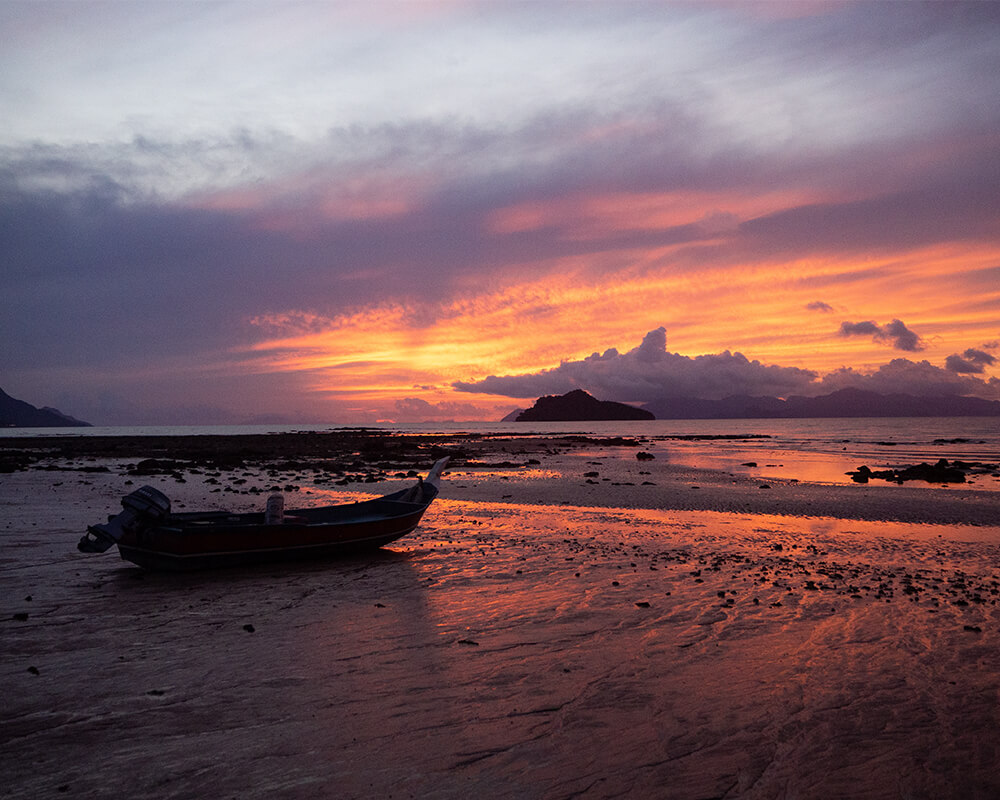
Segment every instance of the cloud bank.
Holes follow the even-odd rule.
[[[918,362],[899,358],[868,373],[845,367],[822,376],[815,371],[765,364],[728,351],[717,354],[690,357],[666,351],[666,329],[661,327],[647,333],[640,345],[624,354],[613,349],[576,361],[564,361],[557,367],[529,374],[486,377],[479,381],[453,383],[454,388],[463,392],[484,393],[522,398],[565,393],[574,389],[585,389],[601,399],[633,403],[646,403],[668,397],[694,397],[715,400],[735,395],[786,397],[792,395],[814,396],[852,387],[886,394],[901,393],[919,396],[959,394],[1000,400],[1000,380],[971,377],[952,367],[939,368],[925,360]],[[994,358],[981,350],[966,351],[966,360],[975,365],[994,364]]]

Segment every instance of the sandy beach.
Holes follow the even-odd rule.
[[[49,442],[45,452],[6,443],[0,451],[11,471],[0,474],[3,593],[0,632],[4,686],[0,762],[4,797],[273,797],[608,798],[996,798],[1000,784],[1000,493],[974,485],[821,485],[797,478],[693,468],[637,459],[633,445],[577,438],[389,437],[358,432],[337,437],[279,437],[264,441]],[[440,495],[415,533],[375,554],[336,561],[175,575],[145,572],[110,554],[84,556],[75,547],[86,526],[117,510],[120,496],[145,482],[163,490],[179,508],[257,508],[276,486],[293,507],[341,502],[401,487],[441,453],[454,457]]]

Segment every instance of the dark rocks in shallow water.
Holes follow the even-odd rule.
[[[636,459],[643,461],[654,460],[655,456],[653,454],[643,451],[641,451],[636,454]]]
[[[912,480],[920,480],[930,483],[964,483],[966,479],[966,470],[972,469],[978,466],[959,461],[949,464],[948,459],[941,459],[933,465],[925,463],[906,467],[900,470],[893,469],[872,471],[867,465],[860,466],[856,471],[847,473],[856,483],[866,483],[871,479],[878,479],[900,483]]]
[[[958,467],[950,466],[946,459],[941,459],[934,466],[923,463],[909,467],[899,473],[899,478],[904,481],[909,480],[923,480],[929,482],[948,482],[963,483],[966,479],[964,471]]]
[[[185,470],[189,468],[190,464],[172,459],[162,459],[150,458],[141,461],[128,470],[128,474],[135,475],[140,475],[179,474],[181,470]]]

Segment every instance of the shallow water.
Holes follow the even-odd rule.
[[[577,434],[601,438],[625,437],[641,439],[641,447],[666,463],[698,469],[712,469],[763,478],[781,478],[842,485],[852,482],[847,473],[865,464],[873,469],[897,468],[925,462],[933,464],[942,458],[1000,465],[1000,418],[959,417],[958,418],[853,418],[785,420],[665,420],[622,422],[529,423],[436,423],[367,426],[371,430],[453,435],[459,433],[510,435],[512,451],[520,437],[533,433],[548,435]],[[162,436],[209,434],[229,435],[336,430],[336,426],[203,426],[6,429],[4,437],[137,435]],[[979,490],[1000,491],[1000,476],[985,474],[970,477],[970,484]],[[743,436],[739,439],[691,437],[725,437]],[[746,462],[756,462],[756,467],[745,467]]]

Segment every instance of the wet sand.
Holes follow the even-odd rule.
[[[295,464],[245,461],[232,469],[192,462],[159,474],[127,475],[142,460],[133,454],[53,453],[26,470],[0,475],[3,594],[0,649],[5,691],[0,752],[3,797],[359,797],[994,798],[1000,794],[1000,494],[961,487],[816,485],[754,478],[636,461],[634,448],[527,440],[512,444],[420,441],[415,457],[451,448],[457,463],[418,531],[378,554],[339,561],[180,575],[147,574],[110,554],[87,557],[74,551],[85,526],[115,511],[127,480],[159,486],[180,507],[256,508],[275,484],[287,489],[289,505],[323,504],[390,490],[410,460],[386,461],[388,479],[369,484],[359,468],[345,485]]]

